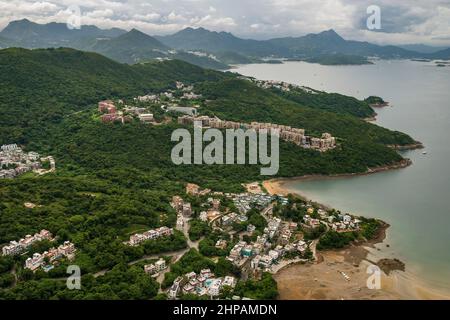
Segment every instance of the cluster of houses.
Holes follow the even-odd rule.
[[[223,278],[216,278],[210,269],[202,269],[199,274],[192,272],[188,273],[183,276],[176,278],[168,292],[169,299],[175,299],[179,296],[185,294],[191,294],[201,296],[208,296],[212,298],[218,297],[222,289],[226,287],[234,288],[237,282],[236,278],[231,276],[227,276]]]
[[[316,94],[319,92],[310,88],[298,85],[275,80],[260,80],[250,77],[246,77],[244,76],[240,79],[246,80],[252,82],[258,86],[259,87],[265,89],[278,89],[285,92],[289,92],[295,89],[298,89],[306,92],[312,94]]]
[[[18,241],[12,241],[7,245],[2,248],[2,253],[4,256],[9,255],[11,256],[20,254],[26,251],[29,247],[35,243],[40,241],[47,240],[52,241],[53,237],[51,233],[47,230],[44,229],[39,232],[33,235],[27,235],[23,238]]]
[[[43,174],[55,171],[56,169],[56,164],[54,158],[50,156],[41,158],[39,154],[35,152],[25,152],[16,144],[11,144],[7,145],[2,145],[0,151],[0,179],[10,178],[14,178],[24,173],[33,171],[39,174]],[[42,169],[42,163],[48,162],[50,166],[49,170]]]
[[[248,265],[253,272],[256,272],[261,270],[270,271],[271,266],[280,260],[288,253],[297,252],[300,254],[304,254],[308,248],[308,244],[302,240],[298,240],[291,243],[286,243],[285,245],[279,244],[272,249],[272,244],[269,240],[269,236],[265,234],[257,237],[256,242],[248,244],[242,240],[234,246],[227,257],[227,259],[241,269]]]
[[[233,212],[223,216],[221,219],[221,223],[223,227],[231,226],[234,223],[243,223],[247,221],[248,221],[248,217],[244,214],[237,214]]]
[[[190,203],[186,202],[179,196],[173,196],[172,200],[170,204],[176,211],[177,213],[177,220],[176,225],[178,230],[183,230],[184,225],[185,221],[185,218],[189,218],[192,216],[193,210],[192,212],[192,207]]]
[[[158,95],[154,94],[148,94],[150,95],[139,96],[134,98],[134,101],[139,102],[146,102],[155,103],[160,101],[160,99]]]
[[[125,106],[124,111],[127,115],[131,116],[136,117],[143,123],[153,124],[156,123],[153,114],[148,112],[147,108],[131,106]]]
[[[314,209],[310,205],[307,210],[307,214],[303,218],[304,225],[302,226],[313,229],[319,227],[321,223],[326,224],[333,230],[337,232],[343,232],[356,231],[360,229],[361,220],[347,213],[347,214],[338,213],[337,215],[329,215],[326,211],[322,209],[318,209],[317,211],[319,218],[313,218],[310,216],[314,213]]]
[[[271,89],[273,88],[281,90],[287,92],[291,91],[291,90],[295,85],[290,84],[282,81],[270,80],[258,80],[254,79],[253,82],[259,87],[265,89]]]
[[[207,203],[203,204],[203,206],[209,206],[209,207],[208,211],[204,211],[200,212],[199,219],[204,222],[207,222],[213,220],[217,218],[221,215],[220,210],[221,205],[221,201],[222,200],[210,197],[207,199]]]
[[[177,212],[177,229],[181,229],[183,227],[185,218],[189,218],[193,215],[191,204],[186,202],[179,196],[174,196],[171,201],[171,205]],[[204,203],[203,206],[209,206],[208,211],[204,211],[200,212],[199,217],[200,221],[207,222],[213,220],[221,215],[220,210],[220,199],[210,197],[207,199],[207,203]],[[213,192],[209,189],[204,189],[200,188],[197,184],[189,183],[186,186],[186,194],[197,197],[201,196],[212,195],[223,196],[223,192]]]
[[[348,214],[338,214],[338,218],[334,220],[334,216],[330,216],[328,220],[333,230],[339,232],[345,232],[358,230],[360,227],[361,220],[358,219]],[[336,220],[338,221],[333,221]]]
[[[66,258],[70,261],[74,259],[76,250],[75,245],[69,241],[65,241],[64,243],[56,248],[52,248],[47,251],[43,252],[42,254],[38,253],[34,253],[32,257],[28,258],[25,262],[25,269],[28,269],[34,272],[35,271],[40,268],[47,272],[52,269],[57,262],[62,258]]]
[[[308,214],[303,217],[303,221],[306,226],[312,229],[314,229],[320,227],[321,221],[318,219],[313,218]]]
[[[98,111],[102,114],[101,117],[101,121],[104,123],[122,123],[122,124],[133,121],[131,116],[125,116],[122,111],[118,111],[116,106],[113,101],[109,100],[105,100],[98,103]]]
[[[206,116],[199,116],[185,115],[178,118],[178,123],[185,125],[193,125],[195,121],[201,122],[202,127],[206,127],[220,129],[234,129],[255,130],[257,133],[260,130],[270,130],[275,129],[279,130],[280,138],[285,141],[294,143],[303,148],[316,150],[321,152],[325,152],[336,147],[336,138],[328,133],[323,133],[320,139],[318,138],[305,135],[305,130],[303,129],[293,128],[289,126],[269,123],[262,123],[256,122],[246,123],[222,120],[217,117],[213,118]]]
[[[54,264],[59,260],[65,257],[69,260],[74,260],[76,249],[73,243],[67,241],[56,248],[52,248],[42,253],[35,253],[25,261],[25,268],[34,272],[41,267],[46,272],[52,269]],[[21,254],[27,251],[33,244],[43,240],[54,241],[54,239],[50,231],[43,229],[40,232],[33,235],[27,235],[18,241],[12,241],[1,249],[4,256],[12,256]]]
[[[267,206],[276,199],[276,197],[265,193],[244,193],[232,195],[232,199],[236,208],[240,211],[239,212],[244,214],[248,212],[252,207],[254,205],[259,208],[263,208]],[[285,198],[280,199],[283,203],[288,200]]]
[[[138,118],[141,122],[146,123],[155,123],[155,120],[153,114],[148,112],[147,108],[140,107],[130,106],[125,105],[122,110],[118,110],[114,102],[108,100],[99,102],[99,106],[98,111],[103,114],[101,117],[102,122],[106,123],[111,122],[115,122],[122,123],[131,122],[134,117]],[[124,104],[121,101],[120,104]]]
[[[228,260],[240,268],[242,268],[246,265],[250,264],[251,269],[254,271],[270,269],[271,265],[282,258],[287,253],[298,251],[301,255],[307,250],[308,246],[306,242],[299,240],[291,241],[291,237],[293,233],[298,227],[296,223],[283,222],[281,219],[274,217],[267,217],[268,224],[263,233],[257,237],[256,241],[248,244],[244,241],[238,242],[232,249],[227,257]],[[273,239],[277,236],[277,244],[275,248],[273,248]]]
[[[144,266],[144,271],[145,273],[155,277],[159,275],[162,270],[163,272],[166,268],[167,269],[166,261],[162,258],[160,259],[154,263],[150,264]]]
[[[213,219],[223,230],[235,223],[243,223],[248,221],[247,212],[254,207],[261,209],[268,208],[260,212],[266,220],[267,225],[262,234],[258,235],[255,241],[248,243],[244,241],[240,241],[233,246],[226,258],[246,274],[255,277],[260,276],[263,271],[274,272],[282,259],[297,257],[301,259],[310,259],[309,250],[310,243],[298,237],[299,223],[284,221],[272,214],[271,204],[276,200],[283,205],[289,204],[287,197],[273,196],[263,193],[244,193],[240,194],[226,193],[219,194],[232,200],[240,213],[230,212],[221,213],[221,200],[214,197],[215,193],[208,189],[202,189],[196,184],[186,184],[186,194],[197,196],[211,195],[202,206],[207,206],[209,210],[200,212],[199,220],[210,223]],[[221,289],[229,279],[235,279],[230,277],[216,279],[212,274],[204,270],[201,274],[190,273],[176,279],[168,292],[169,297],[173,299],[182,294],[192,294],[216,297],[220,294]],[[307,213],[303,219],[301,227],[316,228],[325,223],[332,229],[343,232],[359,228],[360,221],[348,214],[343,215],[339,214],[331,215],[323,209],[316,209],[310,204],[300,204],[305,207]],[[178,213],[180,219],[192,216],[192,209],[190,203],[185,203],[181,197],[174,196],[171,203]],[[149,274],[158,274],[165,263],[161,262],[160,267],[155,264],[147,267]],[[226,250],[230,243],[224,239],[218,239],[215,244],[216,248]],[[250,223],[247,227],[247,232],[252,233],[257,228]]]
[[[286,244],[285,246],[279,245],[273,249],[264,254],[258,254],[254,256],[250,263],[251,269],[254,270],[261,270],[270,271],[271,266],[275,263],[279,261],[285,254],[297,251],[299,254],[304,254],[308,248],[308,244],[303,240],[299,240],[291,244]]]
[[[153,240],[157,239],[161,237],[165,237],[173,235],[173,229],[165,226],[155,229],[149,230],[141,234],[138,233],[130,236],[129,242],[125,242],[125,244],[132,246],[137,246],[141,244],[143,242],[149,240]]]
[[[197,115],[197,108],[201,106],[197,104],[192,104],[192,107],[180,106],[179,103],[181,100],[194,101],[201,99],[202,95],[193,93],[194,87],[191,85],[186,85],[181,82],[176,82],[177,91],[171,90],[157,94],[150,94],[133,98],[135,102],[158,104],[166,112],[173,111],[189,115]],[[107,123],[123,123],[131,122],[133,118],[137,118],[144,123],[156,124],[155,118],[153,113],[149,113],[147,108],[136,106],[131,106],[125,105],[123,100],[119,100],[119,105],[123,105],[119,108],[113,101],[109,100],[98,102],[98,111],[101,115],[102,122]]]
[[[218,239],[215,245],[215,248],[225,250],[227,247],[228,243],[227,241],[223,239],[219,239],[219,241]]]
[[[180,106],[179,104],[181,100],[193,101],[197,100],[202,99],[202,95],[193,92],[195,86],[189,85],[185,85],[184,83],[177,81],[176,86],[178,92],[171,90],[169,90],[159,94],[152,94],[141,96],[134,98],[134,101],[139,102],[147,102],[156,104],[160,104],[162,109],[167,112],[172,111],[190,115],[197,115],[197,109],[201,106],[197,104],[193,104],[192,107]]]
[[[192,85],[186,85],[182,82],[178,81],[177,80],[176,85],[177,90],[181,90],[183,93],[183,94],[182,98],[185,99],[190,100],[194,100],[201,99],[202,97],[202,95],[193,93],[195,87]]]
[[[203,196],[208,194],[212,191],[209,189],[202,189],[197,185],[192,183],[188,183],[186,186],[186,194],[196,196]]]

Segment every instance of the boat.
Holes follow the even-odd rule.
[[[428,153],[425,151],[423,151],[422,154],[425,155]]]

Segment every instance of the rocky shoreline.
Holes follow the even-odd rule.
[[[405,272],[405,263],[404,263],[398,259],[394,258],[396,259],[382,259],[377,262],[377,266],[386,274],[388,275],[393,271],[397,270]]]

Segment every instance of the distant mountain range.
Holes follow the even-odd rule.
[[[215,69],[227,69],[229,64],[242,64],[256,62],[262,62],[262,58],[295,59],[327,64],[363,64],[367,57],[376,57],[384,59],[406,58],[411,59],[450,59],[450,49],[434,48],[422,45],[392,46],[381,46],[366,42],[347,40],[343,38],[333,30],[297,37],[289,37],[266,40],[241,39],[228,32],[215,32],[200,28],[187,28],[172,35],[152,37],[135,29],[128,32],[124,30],[116,28],[104,30],[94,26],[84,26],[79,29],[69,30],[66,24],[60,23],[38,24],[25,19],[11,22],[0,34],[0,48],[13,47],[35,48],[68,47],[80,50],[97,52],[122,63],[134,64],[155,59],[180,59],[203,67]]]
[[[446,50],[439,48],[433,51],[430,47],[424,46],[420,47],[421,51],[417,51],[392,45],[384,46],[377,45],[366,42],[347,40],[344,39],[332,29],[316,34],[309,34],[305,36],[297,37],[289,37],[273,39],[262,41],[241,39],[236,37],[229,33],[223,32],[214,32],[201,28],[196,29],[188,28],[172,35],[156,37],[160,41],[173,48],[195,50],[204,50],[210,52],[232,51],[244,55],[256,57],[260,57],[271,56],[281,58],[309,58],[321,55],[328,55],[332,54],[360,56],[365,57],[375,56],[381,58],[428,58],[445,59],[450,58]],[[428,51],[424,53],[425,47],[427,47]]]
[[[414,51],[421,53],[424,53],[429,54],[434,53],[447,49],[446,47],[440,47],[430,46],[422,44],[409,44],[405,45],[399,45],[399,47],[407,50]]]
[[[66,24],[60,23],[38,24],[25,19],[11,22],[0,34],[0,48],[15,47],[21,47],[30,49],[41,48],[49,48],[66,47],[86,51],[96,52],[106,56],[119,62],[133,64],[156,59],[179,59],[202,67],[214,69],[227,69],[228,65],[207,56],[200,56],[190,53],[173,50],[156,39],[135,29],[128,32],[125,30],[115,28],[106,30],[101,29],[95,26],[83,26],[79,29],[68,29]]]
[[[94,26],[84,26],[80,29],[69,29],[66,24],[60,23],[38,24],[25,19],[23,20],[10,22],[6,28],[0,33],[1,37],[12,40],[23,47],[30,48],[60,47],[69,45],[72,46],[82,46],[84,41],[88,41],[97,38],[115,38],[127,32],[125,30],[114,28],[115,29],[104,30]]]
[[[191,50],[204,50],[208,52],[217,53],[228,51],[237,53],[248,56],[261,57],[276,55],[277,56],[283,57],[288,53],[285,49],[265,41],[260,41],[247,39],[243,39],[236,37],[230,33],[224,32],[216,32],[207,30],[203,28],[199,28],[195,29],[191,28],[187,28],[172,35],[166,36],[157,36],[156,38],[167,45],[176,49]]]

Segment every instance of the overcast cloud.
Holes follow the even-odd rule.
[[[127,29],[136,28],[149,34],[170,34],[186,27],[202,27],[217,31],[228,31],[240,37],[262,39],[286,36],[298,36],[314,32],[318,32],[332,28],[346,38],[381,43],[424,43],[440,45],[450,45],[450,0],[283,0],[147,0],[46,0],[37,1],[25,0],[0,0],[0,29],[3,29],[10,21],[26,18],[37,23],[66,22],[71,14],[69,8],[74,5],[80,7],[82,14],[81,23],[85,25],[96,25],[102,28],[117,27]],[[375,32],[367,30],[366,25],[367,14],[366,10],[369,5],[378,5],[381,9],[381,29]]]

